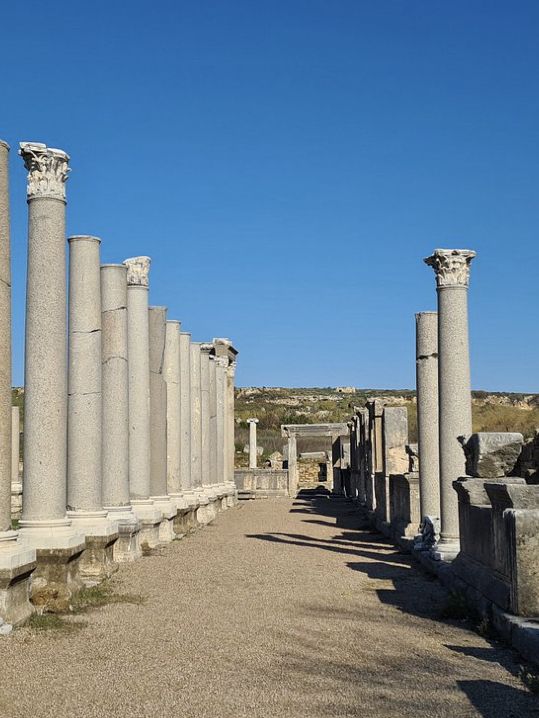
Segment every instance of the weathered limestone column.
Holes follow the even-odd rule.
[[[166,416],[167,436],[167,492],[171,499],[176,504],[177,512],[174,527],[175,533],[183,535],[185,531],[180,518],[187,512],[188,504],[183,495],[181,479],[181,387],[180,352],[180,333],[181,323],[176,320],[167,320],[166,327],[163,377],[166,383],[166,400],[167,412]]]
[[[68,399],[67,514],[77,529],[86,536],[86,550],[81,560],[80,571],[85,581],[95,583],[107,578],[118,568],[113,559],[113,546],[118,537],[118,526],[107,518],[107,511],[103,509],[102,488],[102,429],[101,344],[101,305],[99,239],[92,236],[73,236],[68,239],[70,251],[69,274],[69,332]]]
[[[226,390],[225,413],[226,418],[224,435],[226,456],[225,467],[225,480],[228,493],[228,500],[230,506],[234,505],[236,498],[236,490],[234,477],[235,457],[235,434],[234,387],[236,363],[238,351],[232,346],[231,340],[225,338],[217,338],[213,340],[215,348],[216,355],[226,359]]]
[[[8,163],[9,159],[9,145],[0,139],[0,402],[0,616],[7,626],[25,621],[31,614],[32,608],[28,600],[30,576],[36,565],[36,553],[34,549],[20,544],[18,540],[18,532],[11,530],[11,503],[12,481],[15,466],[12,467],[12,435],[17,431],[16,479],[18,483],[18,410],[13,422],[17,424],[12,430],[11,389],[11,277],[10,244],[9,177]]]
[[[249,424],[249,468],[257,469],[257,425],[259,420],[256,418],[251,418],[247,420]]]
[[[132,509],[129,492],[129,404],[127,291],[127,267],[122,264],[106,264],[101,266],[102,351],[102,401],[103,405],[102,428],[102,452],[103,504],[109,515],[118,525],[119,537],[114,546],[114,560],[122,562],[134,561],[143,555],[140,544],[140,523]]]
[[[191,334],[187,332],[180,332],[180,474],[182,491],[192,519],[197,503],[197,495],[194,490],[193,481],[191,445],[192,436],[191,429]],[[188,530],[192,529],[194,525],[194,519],[189,522]]]
[[[65,185],[68,173],[68,154],[37,143],[21,143],[20,152],[28,172],[29,235],[27,281],[25,362],[25,417],[23,513],[21,521],[21,536],[27,544],[36,548],[38,565],[32,584],[34,598],[51,610],[68,608],[73,592],[82,586],[78,570],[80,556],[85,547],[84,535],[75,530],[66,514],[67,424],[67,371]]]
[[[297,454],[297,437],[294,432],[290,432],[288,436],[288,475],[289,493],[292,498],[296,496],[298,489],[298,477]],[[333,485],[333,475],[331,479]]]
[[[149,356],[150,378],[150,431],[151,451],[150,496],[156,508],[162,512],[162,518],[159,528],[159,540],[163,543],[172,541],[175,537],[173,522],[176,515],[176,505],[167,494],[167,385],[163,374],[166,337],[166,307],[149,307]]]
[[[141,543],[151,548],[159,544],[159,527],[163,515],[155,506],[150,496],[151,450],[150,423],[150,380],[149,357],[149,324],[148,299],[150,257],[136,257],[123,261],[127,268],[128,347],[129,387],[129,477],[131,504],[137,517],[141,522]]]
[[[226,359],[223,357],[215,356],[216,380],[216,462],[217,480],[220,494],[226,496],[228,490],[226,485],[225,474],[225,431],[226,417],[225,413],[226,393]],[[223,508],[227,507],[226,498],[222,503]]]
[[[222,501],[223,493],[218,472],[218,457],[217,402],[217,361],[214,354],[210,354],[209,359],[209,376],[210,420],[210,484],[217,501],[216,507],[219,511],[222,507]]]
[[[471,262],[475,256],[475,252],[465,249],[436,249],[432,255],[424,260],[436,273],[438,299],[439,409],[439,431],[441,535],[434,558],[451,560],[458,552],[459,546],[458,499],[452,485],[455,480],[465,475],[465,460],[458,436],[470,434],[472,430],[467,295]]]
[[[19,473],[20,461],[20,411],[18,406],[12,406],[11,411],[11,433],[12,437],[11,446],[11,515],[18,520],[21,516],[22,506],[22,478]]]
[[[439,522],[440,512],[439,440],[438,401],[438,318],[436,312],[422,312],[416,314],[416,378],[419,466],[420,512],[422,527],[425,517],[429,517],[431,524],[435,525]]]
[[[201,463],[202,477],[202,485],[205,497],[208,499],[209,503],[205,511],[205,517],[206,524],[215,518],[216,512],[216,505],[217,495],[212,485],[212,480],[210,470],[211,465],[210,424],[211,407],[210,402],[210,354],[214,348],[212,343],[201,343],[200,348],[201,372],[200,380],[201,384],[201,407],[202,459]]]
[[[202,482],[202,409],[201,386],[201,345],[197,342],[190,342],[190,379],[191,401],[191,469],[192,485],[196,494],[197,504],[196,516],[198,523],[206,524],[206,507],[209,501],[203,489]]]

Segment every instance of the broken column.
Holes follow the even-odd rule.
[[[102,412],[101,371],[101,301],[99,252],[100,240],[92,236],[73,236],[68,239],[70,253],[69,272],[69,318],[67,460],[67,514],[73,524],[86,538],[86,550],[81,558],[80,569],[81,575],[87,583],[97,583],[108,577],[118,568],[113,559],[113,546],[118,537],[117,525],[107,518],[107,511],[103,509],[102,487]]]
[[[20,533],[27,545],[36,548],[38,565],[32,583],[33,602],[49,610],[62,610],[68,608],[73,593],[80,588],[79,559],[86,546],[84,536],[75,529],[66,513],[67,411],[67,368],[65,192],[69,157],[64,151],[49,148],[42,144],[25,142],[20,144],[20,152],[28,172],[27,194],[29,211],[25,353],[25,418],[23,510]]]
[[[150,426],[150,381],[149,358],[149,321],[148,304],[150,257],[136,257],[124,260],[127,270],[128,346],[129,390],[129,477],[131,504],[137,517],[141,522],[141,544],[151,548],[159,544],[159,528],[163,515],[156,507],[150,496],[151,449]]]
[[[438,300],[438,365],[439,387],[439,445],[440,467],[440,538],[433,553],[435,559],[450,560],[459,552],[458,498],[453,488],[453,481],[465,475],[464,455],[458,440],[459,436],[470,434],[472,427],[467,297],[471,262],[475,256],[475,252],[465,249],[436,249],[432,255],[424,260],[426,264],[432,267],[436,275]]]
[[[119,535],[113,549],[114,560],[122,562],[134,561],[142,555],[140,543],[140,523],[132,509],[129,492],[129,419],[127,285],[127,267],[122,264],[106,264],[101,266],[102,351],[102,455],[103,505],[109,517],[117,523]]]
[[[436,312],[422,312],[416,314],[416,374],[419,474],[420,508],[422,544],[420,548],[430,548],[431,537],[439,532],[440,502],[438,393],[438,317]]]
[[[149,357],[150,379],[150,441],[151,445],[150,454],[151,461],[150,478],[150,497],[153,501],[156,508],[162,512],[162,518],[159,528],[159,540],[163,543],[172,541],[175,537],[173,522],[176,515],[176,506],[171,500],[167,493],[167,385],[163,375],[166,327],[166,307],[159,307],[151,306],[149,310]]]
[[[257,469],[257,429],[258,419],[254,418],[247,419],[249,426],[249,468]]]

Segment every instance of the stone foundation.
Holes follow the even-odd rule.
[[[6,559],[0,567],[0,617],[7,623],[14,625],[22,624],[30,617],[34,609],[30,602],[30,593],[31,577],[37,565],[35,558],[35,553],[33,549],[14,551],[13,560]]]
[[[70,609],[73,596],[83,587],[84,583],[80,575],[80,561],[85,548],[84,543],[70,547],[62,548],[36,549],[37,565],[32,577],[31,586],[31,600],[38,612],[64,612]]]
[[[113,550],[113,560],[118,563],[129,562],[133,562],[142,556],[140,532],[141,528],[140,524],[136,519],[132,521],[118,522],[118,540],[114,543]]]
[[[85,585],[90,586],[96,585],[112,576],[118,569],[118,565],[114,559],[114,546],[119,537],[119,532],[115,531],[102,535],[86,535],[86,549],[81,556],[79,568],[80,576]]]

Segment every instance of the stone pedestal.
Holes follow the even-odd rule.
[[[84,536],[75,530],[66,514],[67,408],[67,371],[65,189],[69,156],[64,152],[36,143],[21,143],[20,150],[28,172],[29,239],[27,273],[27,299],[26,303],[24,489],[20,536],[26,545],[37,549],[38,565],[32,587],[32,593],[40,603],[50,609],[57,607],[59,594],[68,602],[79,581],[79,560],[85,546]]]
[[[101,266],[102,378],[102,447],[103,505],[109,516],[118,526],[118,539],[113,547],[113,559],[118,562],[133,561],[142,556],[140,541],[140,523],[131,508],[129,490],[129,414],[127,292],[127,267],[122,264],[107,264]]]
[[[148,294],[150,261],[150,257],[136,257],[123,261],[127,268],[128,346],[129,394],[129,480],[131,504],[135,514],[141,524],[141,545],[153,548],[159,544],[159,528],[162,518],[162,512],[156,508],[150,496],[151,450],[150,425],[150,391]]]
[[[470,265],[476,253],[469,250],[438,249],[424,261],[434,269],[436,275],[438,299],[439,409],[440,501],[441,536],[433,555],[436,559],[451,560],[459,552],[458,499],[452,483],[465,474],[464,454],[457,437],[471,433],[472,428],[467,299]]]
[[[438,384],[438,318],[436,312],[421,312],[416,315],[416,377],[419,466],[420,514],[422,527],[424,517],[430,517],[429,527],[440,518],[439,433]]]
[[[90,236],[73,236],[68,239],[70,250],[69,281],[69,336],[68,403],[67,514],[72,521],[74,527],[86,536],[86,549],[81,559],[80,568],[81,576],[85,582],[92,585],[110,577],[117,567],[112,558],[114,543],[118,537],[117,525],[107,518],[107,511],[103,509],[102,488],[102,403],[101,380],[101,298],[99,252],[100,239]]]
[[[173,522],[176,515],[176,505],[167,494],[167,385],[163,376],[165,346],[166,324],[166,307],[149,307],[149,356],[150,378],[150,428],[151,450],[150,497],[153,501],[156,508],[162,512],[162,518],[159,529],[159,539],[162,544],[172,541],[175,537]]]

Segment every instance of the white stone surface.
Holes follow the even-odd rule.
[[[180,405],[181,400],[180,389],[180,322],[175,320],[167,320],[166,326],[163,376],[166,383],[166,478],[167,493],[175,498],[181,496],[182,488],[181,484],[180,441],[180,422],[181,418]]]
[[[191,472],[192,486],[193,490],[199,494],[203,493],[202,486],[202,438],[201,405],[201,360],[200,343],[195,342],[191,342],[190,347],[190,377],[191,399]]]
[[[190,378],[191,354],[190,346],[191,340],[190,333],[181,331],[180,336],[180,477],[183,496],[188,506],[194,506],[196,502],[196,497],[193,490],[192,473],[191,440],[191,382]]]

